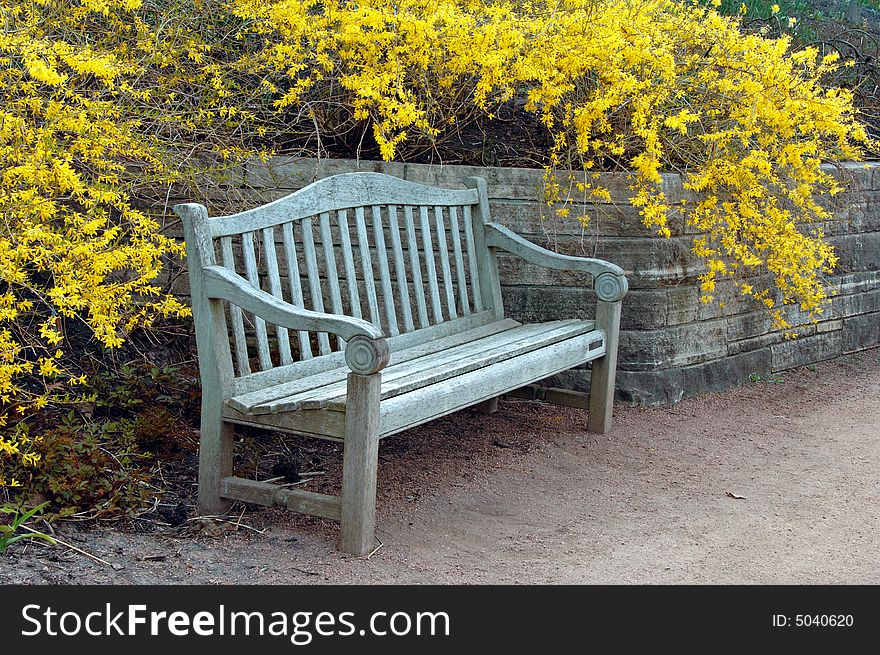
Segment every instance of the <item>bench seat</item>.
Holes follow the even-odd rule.
[[[565,320],[523,325],[509,318],[461,333],[411,347],[392,349],[390,360],[382,375],[380,403],[380,436],[387,436],[442,415],[481,402],[604,355],[604,336],[593,321]],[[344,365],[321,374],[319,383],[313,378],[288,382],[227,399],[225,415],[228,420],[245,423],[260,423],[260,416],[271,416],[273,425],[277,425],[277,414],[295,412],[345,413],[348,367]],[[313,434],[333,439],[344,438],[344,419],[340,417],[312,424],[329,426],[327,435]],[[342,432],[331,429],[337,424]]]

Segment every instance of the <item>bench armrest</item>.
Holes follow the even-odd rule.
[[[532,243],[500,224],[490,222],[485,224],[487,246],[500,248],[520,257],[526,261],[547,268],[561,270],[583,271],[592,275],[594,279],[594,287],[600,300],[608,302],[620,301],[628,291],[628,283],[623,270],[618,266],[604,260],[592,258],[571,256],[557,253]]]
[[[273,324],[293,330],[311,332],[325,332],[338,335],[346,341],[345,357],[350,369],[355,373],[366,375],[379,371],[388,363],[389,350],[381,328],[364,320],[349,316],[317,312],[298,307],[255,287],[244,278],[221,266],[207,266],[203,270],[205,292],[209,298],[225,300]]]

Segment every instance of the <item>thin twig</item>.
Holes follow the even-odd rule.
[[[375,548],[367,555],[365,559],[369,560],[372,556],[382,548],[384,544],[383,543],[377,536],[376,539],[379,543],[379,545]]]
[[[190,522],[202,519],[207,519],[230,524],[238,527],[242,527],[253,531],[259,534],[264,534],[268,528],[259,529],[240,522],[240,518],[238,521],[233,521],[216,516],[197,516],[186,520]]]
[[[53,540],[58,544],[87,557],[99,563],[103,564],[112,568],[112,564],[75,546],[57,538],[53,537]],[[20,525],[19,527],[32,533],[41,534],[40,532],[25,525]]]
[[[237,527],[242,527],[250,530],[262,535],[266,532],[267,528],[259,529],[254,527],[240,522],[241,521],[231,521],[223,519],[214,519],[221,522],[228,523]]]
[[[277,485],[280,488],[284,488],[302,485],[308,482],[310,482],[310,478],[304,478],[300,480],[295,482],[284,483]]]

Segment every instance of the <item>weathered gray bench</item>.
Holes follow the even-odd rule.
[[[274,505],[341,521],[341,549],[361,555],[373,548],[378,439],[479,403],[485,411],[493,411],[497,397],[591,360],[588,430],[603,433],[610,429],[621,301],[628,288],[622,269],[602,260],[561,255],[537,246],[490,220],[486,181],[481,178],[466,178],[464,189],[440,189],[373,173],[350,173],[327,178],[272,203],[234,215],[210,218],[202,204],[184,204],[174,207],[184,224],[202,388],[199,507],[203,514],[223,513],[232,500]],[[233,424],[251,425],[344,442],[341,498],[233,476]],[[594,321],[569,320],[523,325],[504,316],[495,250],[506,250],[536,265],[591,273],[598,301]]]

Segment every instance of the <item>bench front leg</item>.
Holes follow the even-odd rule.
[[[610,431],[614,396],[621,311],[621,301],[627,292],[628,284],[625,276],[609,270],[594,277],[594,287],[597,297],[596,326],[604,332],[605,344],[605,355],[593,361],[592,366],[588,426],[589,431],[603,434]]]
[[[215,516],[224,514],[229,508],[231,501],[220,496],[221,481],[233,473],[234,426],[223,421],[219,403],[208,400],[202,404],[199,450],[198,505],[199,514],[203,516]]]
[[[361,375],[349,372],[347,383],[346,417],[344,442],[341,521],[341,548],[343,552],[359,555],[368,554],[374,545],[379,429],[379,409],[381,385],[381,373]]]
[[[621,305],[621,301],[609,302],[599,300],[597,304],[596,319],[597,326],[605,332],[605,356],[592,361],[592,367],[589,406],[588,427],[589,432],[604,434],[608,432],[611,427],[613,402],[614,398]]]

